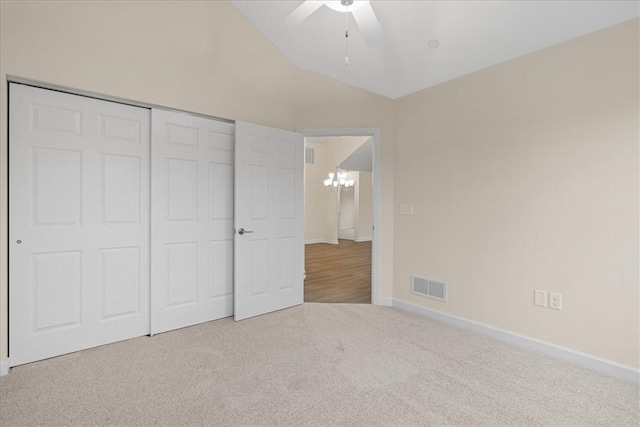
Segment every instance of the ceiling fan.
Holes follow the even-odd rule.
[[[374,11],[369,0],[306,0],[285,18],[283,25],[285,30],[291,30],[301,23],[322,6],[326,6],[336,11],[352,14],[368,46],[372,47],[381,43],[384,35]]]

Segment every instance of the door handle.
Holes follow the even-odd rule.
[[[252,233],[253,233],[253,231],[247,230],[243,229],[245,228],[242,228],[238,229],[238,234],[241,235]]]

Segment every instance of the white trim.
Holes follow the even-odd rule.
[[[305,240],[304,244],[316,244],[320,243],[333,244],[337,244],[339,243],[338,240],[335,240],[320,238],[316,239],[313,239]]]
[[[191,111],[177,109],[166,106],[137,101],[131,99],[108,95],[101,93],[78,89],[32,79],[11,75],[7,75],[6,78],[8,82],[46,89],[65,93],[107,101],[149,109],[159,109],[178,113],[187,114],[193,116],[216,120],[234,124],[235,120],[208,115]]]
[[[316,239],[309,239],[304,241],[305,245],[307,244],[311,244],[326,243],[326,239],[322,238],[318,238]]]
[[[10,364],[10,360],[11,359],[7,358],[3,360],[0,360],[0,376],[5,376],[9,374]]]
[[[355,242],[367,242],[372,241],[372,238],[370,237],[364,237],[360,238],[354,239]]]
[[[399,309],[415,313],[459,327],[481,333],[533,351],[571,362],[584,367],[635,383],[640,383],[640,370],[633,367],[554,344],[523,335],[457,316],[444,313],[398,299],[393,299],[393,306]]]
[[[356,227],[349,227],[345,228],[339,228],[338,231],[338,238],[341,239],[355,241],[355,235]]]
[[[378,304],[376,305],[383,306],[389,306],[389,307],[393,306],[393,298],[387,297],[379,297],[378,300]]]
[[[380,222],[380,179],[381,163],[380,152],[381,132],[379,128],[350,128],[346,129],[299,129],[296,131],[307,137],[358,136],[371,136],[373,140],[373,153],[372,166],[373,182],[372,197],[373,219],[372,250],[372,304],[376,305],[380,305],[380,271],[381,261],[380,238],[381,223]]]

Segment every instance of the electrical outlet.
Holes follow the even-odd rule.
[[[534,290],[534,304],[538,306],[545,307],[547,307],[547,292],[543,290]]]
[[[549,308],[560,310],[562,309],[562,294],[556,293],[549,293]]]

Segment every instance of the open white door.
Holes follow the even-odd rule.
[[[304,233],[303,200],[303,160],[304,140],[301,134],[240,122],[236,122],[235,174],[235,254],[234,271],[235,275],[234,304],[235,320],[241,320],[303,303]]]

